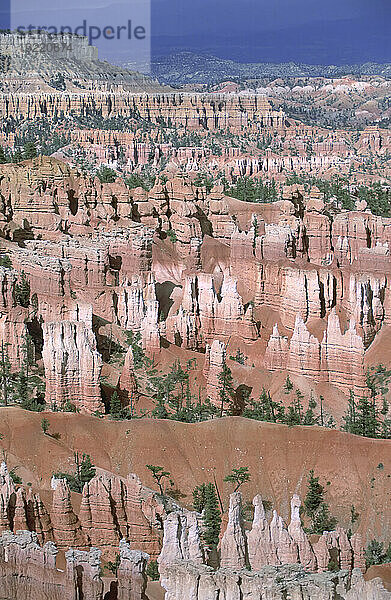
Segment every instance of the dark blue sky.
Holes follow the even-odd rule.
[[[298,61],[312,63],[329,63],[339,64],[370,61],[391,62],[390,34],[391,30],[391,0],[175,0],[152,0],[152,47],[154,55],[164,54],[179,50],[189,50],[209,53],[239,61],[260,62]]]
[[[298,62],[332,64],[341,64],[370,61],[381,62],[391,62],[391,0],[152,0],[152,55],[156,56],[189,50],[198,53],[206,53],[242,62]],[[91,13],[95,9],[105,6],[110,15],[118,14],[125,23],[132,11],[132,0],[32,0],[29,4],[44,7],[53,12],[59,10]],[[0,24],[7,24],[6,13],[10,0],[0,0]],[[17,7],[21,0],[12,0]]]

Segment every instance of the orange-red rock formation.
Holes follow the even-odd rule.
[[[130,408],[132,410],[139,396],[137,382],[134,370],[134,362],[133,351],[130,345],[125,357],[124,364],[120,378],[119,385],[120,389],[125,392],[127,399],[127,404]]]
[[[201,515],[184,511],[171,512],[165,521],[163,547],[158,561],[162,585],[169,599],[178,600],[190,590],[196,600],[205,600],[215,594],[233,592],[239,597],[255,598],[264,593],[273,600],[280,596],[281,589],[276,590],[277,582],[282,583],[284,591],[295,597],[303,597],[303,591],[307,589],[310,598],[326,600],[337,589],[331,584],[332,576],[342,598],[383,598],[384,589],[376,596],[380,588],[375,585],[365,589],[362,576],[358,569],[353,571],[353,550],[346,532],[340,528],[333,532],[325,532],[313,547],[302,528],[299,511],[300,499],[295,495],[291,502],[292,514],[289,529],[275,511],[271,523],[267,522],[260,495],[254,499],[255,512],[252,530],[245,535],[241,509],[241,493],[231,494],[227,528],[221,540],[220,570],[215,571],[205,566],[206,557],[202,549],[202,541],[198,521]],[[340,570],[339,575],[326,573],[332,555],[336,561]],[[349,572],[357,584],[357,589],[350,585]],[[314,577],[310,571],[321,573]],[[360,556],[363,549],[357,548]],[[364,593],[360,597],[359,590]]]
[[[69,487],[65,479],[57,479],[53,478],[52,482],[53,494],[53,498],[51,510],[51,518],[53,529],[53,534],[56,542],[60,548],[67,548],[72,547],[81,549],[86,547],[86,540],[81,528],[80,522],[78,518],[75,514],[71,502],[71,495]]]
[[[27,493],[23,487],[15,488],[5,463],[2,462],[0,474],[0,523],[1,531],[9,531],[28,530],[33,532],[41,545],[53,540],[59,549],[75,548],[80,549],[93,546],[99,547],[106,558],[112,557],[121,539],[128,539],[135,550],[146,552],[154,559],[159,555],[161,544],[160,536],[161,522],[165,514],[165,510],[152,492],[143,487],[138,477],[131,473],[126,480],[104,472],[96,476],[84,486],[79,510],[75,511],[69,487],[65,479],[52,479],[53,496],[51,505],[46,507],[39,495],[34,493],[29,487]]]
[[[98,327],[106,322],[127,331],[140,332],[145,353],[159,361],[166,341],[183,349],[202,352],[216,340],[222,341],[233,355],[245,347],[255,366],[274,371],[283,370],[338,387],[346,396],[352,388],[359,396],[364,393],[364,356],[384,324],[391,325],[391,307],[389,245],[391,241],[390,219],[373,216],[369,211],[327,212],[319,189],[305,190],[303,186],[286,187],[281,200],[271,204],[247,204],[226,196],[220,184],[211,189],[195,185],[191,177],[170,176],[165,184],[159,180],[149,192],[139,188],[131,190],[118,178],[114,183],[103,183],[56,159],[41,157],[20,164],[0,165],[0,192],[6,200],[1,225],[5,238],[23,240],[24,248],[10,244],[13,269],[2,269],[0,337],[8,346],[13,370],[21,367],[20,340],[32,329],[43,328],[43,358],[47,381],[46,398],[49,404],[64,405],[68,400],[86,413],[104,410],[98,383],[101,361],[106,361],[108,349]],[[22,308],[16,300],[15,287],[23,269],[31,286],[31,308]],[[38,341],[38,360],[42,350]]]
[[[131,116],[136,109],[141,117],[157,123],[162,119],[166,122],[170,119],[175,126],[184,125],[190,129],[229,129],[237,131],[255,121],[266,130],[283,128],[285,124],[285,114],[281,111],[273,111],[263,96],[244,96],[240,98],[231,94],[218,96],[178,94],[135,94],[122,91],[115,92],[99,91],[75,94],[63,93],[23,93],[15,95],[10,103],[8,94],[0,94],[0,114],[3,118],[20,117],[31,119],[62,113],[66,115],[72,110],[75,114],[82,115],[92,108],[101,112],[103,117],[124,116]]]
[[[93,547],[89,552],[71,549],[65,553],[66,564],[65,569],[59,569],[56,564],[58,549],[51,541],[42,546],[38,546],[36,533],[21,530],[17,534],[3,533],[0,539],[0,587],[3,597],[18,600],[25,598],[47,598],[51,600],[78,600],[82,598],[89,600],[103,600],[104,584],[101,578],[102,567],[101,562],[101,551]],[[116,587],[118,600],[144,600],[147,582],[146,569],[149,558],[147,554],[131,549],[126,541],[122,540],[119,545],[119,563]]]
[[[96,351],[96,339],[88,325],[80,322],[62,321],[43,324],[43,330],[44,342],[43,357],[46,381],[46,402],[51,406],[61,406],[68,401],[82,411],[91,413],[103,411],[103,404],[101,400],[99,383],[102,361],[100,354]]]

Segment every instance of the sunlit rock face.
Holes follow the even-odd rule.
[[[366,582],[359,567],[363,568],[362,560],[363,549],[358,536],[353,536],[350,541],[345,531],[341,527],[332,532],[325,532],[313,546],[302,527],[299,513],[301,502],[297,495],[293,496],[291,503],[291,520],[288,528],[277,512],[273,510],[273,519],[269,522],[266,518],[261,496],[256,496],[253,502],[255,510],[252,530],[245,532],[242,517],[242,495],[236,491],[230,498],[228,522],[220,543],[220,566],[215,570],[207,565],[207,554],[202,549],[203,545],[198,522],[201,515],[187,511],[174,512],[169,515],[165,522],[162,552],[158,560],[162,587],[166,590],[165,600],[178,600],[182,597],[189,597],[195,600],[208,600],[215,597],[244,597],[254,600],[265,594],[267,598],[278,600],[287,596],[321,600],[330,600],[337,592],[341,599],[385,600],[391,596],[378,579]],[[339,571],[330,574],[324,564],[330,562],[331,551],[337,558]]]

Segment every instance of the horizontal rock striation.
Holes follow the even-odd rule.
[[[81,322],[62,321],[43,324],[43,330],[44,345],[43,350],[43,358],[46,382],[46,401],[49,406],[61,406],[69,402],[82,411],[88,413],[103,412],[104,408],[101,398],[99,381],[102,363],[102,359],[96,348],[96,340],[91,329]]]
[[[6,464],[2,463],[0,470],[0,532],[27,530],[33,532],[40,544],[54,542],[59,550],[69,549],[84,550],[95,546],[100,548],[104,558],[113,557],[115,550],[122,539],[129,540],[135,550],[148,553],[155,560],[161,551],[161,521],[166,512],[154,494],[143,486],[136,475],[131,474],[125,479],[103,472],[84,485],[80,506],[76,511],[70,489],[65,479],[52,478],[52,498],[51,505],[45,505],[38,494],[34,493],[30,487],[26,493],[23,487],[15,487],[7,469]]]
[[[161,359],[167,344],[209,356],[209,348],[217,341],[224,345],[228,358],[239,351],[247,358],[246,367],[282,371],[339,389],[346,398],[351,388],[359,398],[367,393],[365,379],[366,355],[382,330],[391,324],[390,259],[391,219],[373,215],[367,210],[327,212],[320,191],[313,187],[308,194],[301,186],[286,186],[282,200],[272,203],[246,203],[227,196],[222,184],[211,187],[195,185],[193,177],[180,177],[173,173],[165,182],[159,179],[149,191],[139,188],[130,189],[121,178],[105,184],[56,158],[40,157],[20,163],[0,165],[0,229],[8,244],[13,268],[0,269],[1,290],[0,338],[8,345],[12,369],[19,369],[22,357],[19,341],[31,330],[42,336],[36,358],[42,353],[47,383],[46,398],[49,405],[75,404],[83,413],[103,410],[99,381],[101,363],[109,361],[109,327],[141,334],[143,351],[156,362]],[[209,396],[218,398],[217,375],[222,356],[212,356],[216,364],[209,373],[208,358],[204,366]],[[23,270],[31,288],[29,308],[19,305],[16,292]],[[224,100],[232,110],[265,110],[248,97]],[[139,99],[146,112],[148,104],[163,112],[173,107],[172,98],[161,97],[158,103],[152,96]],[[137,394],[127,365],[128,380],[119,384],[131,405]],[[186,110],[189,99],[186,95],[176,104]]]
[[[88,552],[71,549],[65,553],[66,564],[65,571],[56,567],[57,547],[50,541],[42,547],[37,543],[37,534],[25,531],[19,531],[15,534],[4,532],[0,538],[0,597],[5,600],[21,600],[27,598],[31,599],[70,600],[104,600],[104,586],[101,576],[101,551],[94,547]],[[132,550],[126,540],[121,540],[119,547],[119,561],[117,587],[118,600],[143,600],[146,587],[146,568],[149,558],[148,554]]]
[[[19,117],[27,119],[36,119],[62,113],[68,116],[71,110],[77,115],[84,115],[93,113],[100,114],[104,117],[125,116],[129,117],[135,114],[154,123],[171,121],[174,126],[185,126],[190,129],[208,129],[213,131],[218,129],[238,131],[255,121],[260,129],[276,130],[285,128],[286,117],[283,111],[274,111],[263,96],[254,95],[239,97],[223,94],[214,96],[199,94],[175,93],[157,93],[141,94],[123,91],[89,91],[69,93],[43,92],[20,93],[10,96],[6,93],[0,93],[0,114],[2,118]]]
[[[161,580],[162,585],[166,591],[165,600],[179,600],[186,598],[193,600],[209,600],[213,598],[245,598],[249,600],[257,600],[264,597],[270,600],[283,600],[287,598],[296,598],[312,600],[329,600],[336,597],[342,600],[387,600],[391,597],[391,593],[386,590],[379,579],[365,582],[360,571],[354,571],[350,580],[345,572],[316,574],[308,574],[299,567],[294,565],[281,567],[264,567],[260,572],[234,571],[223,569],[216,571],[204,565],[199,566],[189,562],[181,561],[173,564],[166,568]]]
[[[351,320],[346,332],[342,333],[338,316],[333,309],[329,316],[326,330],[320,343],[316,336],[311,334],[301,316],[297,316],[293,333],[289,342],[286,336],[281,336],[276,325],[270,338],[265,353],[265,366],[272,371],[286,369],[292,374],[305,376],[316,382],[327,381],[348,394],[350,389],[360,396],[365,393],[364,343],[362,337],[358,335],[355,322]]]

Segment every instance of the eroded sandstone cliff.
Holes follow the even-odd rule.
[[[314,386],[322,384],[340,390],[346,397],[351,389],[359,396],[365,395],[366,355],[380,331],[391,324],[389,247],[391,231],[390,219],[373,216],[369,211],[340,213],[332,216],[298,198],[296,190],[276,203],[249,205],[225,196],[221,187],[215,186],[210,192],[178,177],[156,185],[148,192],[128,189],[122,181],[104,185],[55,159],[41,157],[18,165],[1,165],[2,232],[12,242],[7,247],[14,269],[1,269],[3,295],[1,324],[2,338],[9,346],[11,364],[20,365],[20,347],[13,342],[35,328],[37,321],[42,331],[47,403],[60,405],[69,401],[91,414],[102,409],[99,387],[101,364],[108,359],[99,338],[96,346],[97,324],[107,322],[126,331],[140,332],[145,353],[157,360],[163,340],[182,349],[208,353],[204,369],[208,382],[208,395],[218,398],[217,379],[219,363],[214,349],[211,368],[209,346],[225,344],[227,358],[241,350],[248,366],[308,378]],[[30,284],[32,302],[27,309],[16,302],[16,286],[23,270]],[[135,392],[135,383],[126,383]]]

